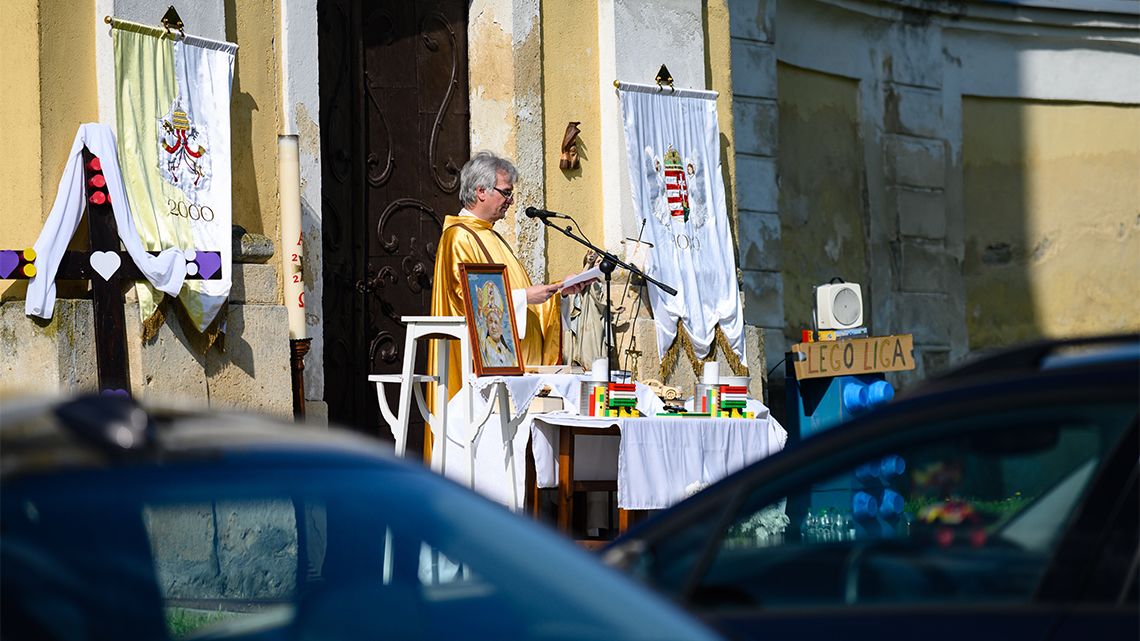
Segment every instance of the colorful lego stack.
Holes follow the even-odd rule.
[[[580,414],[584,416],[605,416],[608,407],[607,402],[607,383],[604,381],[583,381],[582,385],[580,405]]]
[[[864,338],[868,337],[868,331],[866,327],[855,327],[855,328],[813,331],[808,329],[802,330],[802,342],[823,342],[840,340],[854,338]]]
[[[717,386],[711,386],[699,400],[699,413],[720,418],[753,418],[754,414],[746,411],[747,388],[743,386],[721,385]]]
[[[637,401],[636,394],[636,386],[631,383],[609,383],[606,392],[606,408],[604,416],[611,417],[638,417],[641,415],[636,408]]]

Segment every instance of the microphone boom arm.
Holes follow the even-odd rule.
[[[594,251],[603,258],[603,263],[608,260],[615,265],[623,268],[635,275],[639,276],[652,283],[660,289],[671,296],[677,296],[677,290],[646,274],[637,267],[629,264],[619,259],[611,253],[605,251],[586,240],[575,235],[569,225],[563,228],[550,222],[546,217],[538,217],[544,225],[559,232],[582,245]],[[603,265],[602,270],[608,275],[612,270],[606,272]]]

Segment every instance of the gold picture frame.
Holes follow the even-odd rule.
[[[523,375],[524,368],[511,295],[511,289],[505,265],[485,263],[460,263],[461,284],[465,317],[467,322],[476,376],[499,375]]]

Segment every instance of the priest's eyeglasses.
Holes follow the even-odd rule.
[[[499,193],[507,200],[513,200],[513,190],[504,190],[497,187],[491,188]]]

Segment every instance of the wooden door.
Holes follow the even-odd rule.
[[[458,173],[469,154],[468,123],[467,0],[319,0],[318,9],[322,160],[322,203],[324,266],[324,354],[325,394],[331,421],[387,438],[391,435],[379,415],[374,387],[366,381],[369,374],[401,371],[405,333],[400,316],[428,314],[435,254],[443,217],[458,210]],[[408,452],[419,452],[422,420],[411,426]],[[420,370],[426,361],[426,346],[417,352]]]

